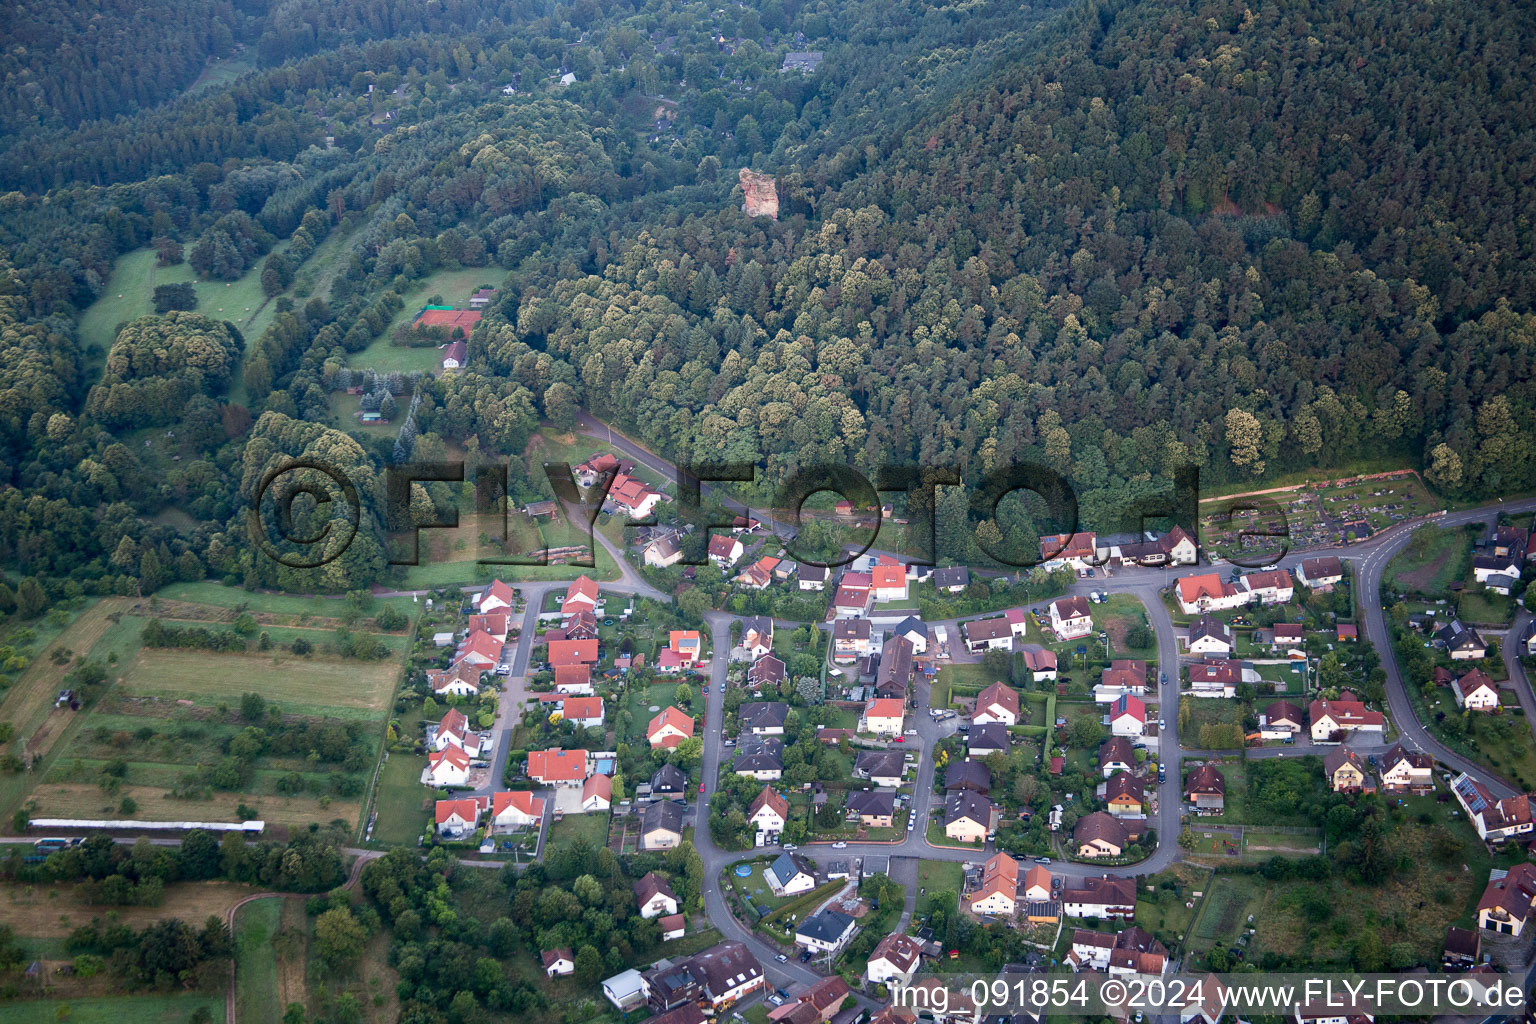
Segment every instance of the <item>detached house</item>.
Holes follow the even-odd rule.
[[[754,735],[783,735],[789,709],[787,704],[780,702],[754,702],[740,705],[738,715],[742,732]]]
[[[1197,813],[1203,815],[1224,813],[1225,780],[1223,775],[1216,767],[1209,765],[1202,765],[1191,770],[1186,781],[1186,797]]]
[[[870,653],[872,625],[870,620],[862,618],[844,618],[834,621],[832,629],[834,662],[847,663]]]
[[[798,588],[803,591],[820,591],[824,590],[830,571],[827,567],[801,564],[798,575]]]
[[[499,791],[491,795],[491,832],[499,834],[529,828],[539,827],[544,817],[545,800],[527,791]]]
[[[908,600],[908,580],[904,565],[878,564],[871,568],[871,594],[876,603]]]
[[[553,748],[548,750],[528,752],[529,777],[544,785],[574,787],[582,784],[586,777],[587,758],[585,750],[568,750]]]
[[[1013,637],[1012,627],[1006,618],[999,617],[962,623],[961,629],[968,650],[974,654],[996,649],[1003,650],[1011,649]]]
[[[1339,746],[1328,751],[1323,758],[1323,770],[1332,792],[1356,793],[1365,788],[1369,774],[1363,759],[1345,747]]]
[[[1109,720],[1112,736],[1143,736],[1146,724],[1146,705],[1139,697],[1127,695],[1116,699],[1110,710]]]
[[[1306,721],[1302,711],[1296,704],[1286,701],[1277,701],[1267,706],[1260,717],[1260,731],[1263,739],[1283,739],[1298,734],[1305,727]]]
[[[429,753],[427,766],[423,774],[422,784],[441,787],[467,786],[470,760],[469,755],[457,746],[450,745],[441,750]]]
[[[1073,831],[1073,846],[1080,858],[1100,858],[1121,856],[1131,841],[1130,829],[1120,819],[1104,811],[1095,811],[1079,819]]]
[[[673,749],[694,736],[695,723],[693,718],[674,706],[669,706],[652,718],[648,724],[647,735],[650,746],[654,749],[658,748]]]
[[[1076,888],[1063,888],[1061,896],[1064,911],[1069,917],[1106,919],[1117,918],[1130,919],[1134,917],[1136,897],[1136,881],[1131,878],[1088,877]],[[1106,814],[1105,818],[1113,825],[1125,827]]]
[[[786,664],[770,653],[757,659],[749,666],[746,676],[747,684],[756,691],[765,686],[777,686],[786,677]]]
[[[1480,669],[1473,669],[1455,680],[1451,687],[1457,706],[1468,710],[1483,711],[1493,711],[1499,709],[1500,701],[1498,691],[1492,679]]]
[[[726,534],[715,534],[710,537],[707,550],[707,557],[710,562],[723,568],[727,568],[735,563],[740,558],[744,551],[744,546],[737,537]]]
[[[1479,660],[1487,656],[1486,644],[1476,630],[1465,626],[1458,619],[1451,622],[1435,633],[1435,641],[1445,649],[1453,660]]]
[[[787,799],[766,785],[748,807],[748,821],[756,830],[773,833],[782,832],[787,821],[789,806]]]
[[[878,736],[896,736],[901,734],[904,717],[905,701],[895,698],[878,698],[868,702],[864,709],[858,731],[873,733]]]
[[[861,751],[856,756],[854,770],[855,777],[869,780],[879,787],[896,788],[901,784],[905,771],[904,755],[897,751]]]
[[[944,820],[945,836],[963,842],[980,844],[991,830],[993,806],[989,800],[969,790],[956,790],[945,797]]]
[[[1059,640],[1071,640],[1089,635],[1093,629],[1090,605],[1086,597],[1079,595],[1067,598],[1060,598],[1050,603],[1049,612],[1052,631]]]
[[[683,831],[683,805],[670,800],[661,800],[648,805],[641,811],[641,849],[647,851],[672,849],[681,844]]]
[[[481,757],[483,750],[488,750],[491,745],[491,737],[470,731],[467,717],[456,708],[451,708],[436,727],[428,727],[427,748],[432,751],[440,751],[451,745],[458,747],[471,758]]]
[[[1477,911],[1479,928],[1489,931],[1520,937],[1536,900],[1536,866],[1527,861],[1516,865],[1501,877],[1491,877],[1479,902]]]
[[[1432,756],[1421,751],[1408,750],[1401,743],[1397,743],[1387,751],[1380,761],[1382,789],[1387,792],[1407,792],[1424,793],[1434,791],[1434,760]]]
[[[816,954],[832,954],[842,949],[852,938],[856,930],[856,919],[839,911],[825,908],[801,922],[795,933],[795,941],[797,945]]]
[[[1144,786],[1141,780],[1128,772],[1122,771],[1112,776],[1105,782],[1100,785],[1100,794],[1105,801],[1109,812],[1117,817],[1140,816],[1145,798]]]
[[[1037,644],[1027,644],[1020,648],[1024,665],[1032,674],[1035,682],[1055,680],[1058,674],[1058,661],[1055,653]]]
[[[933,571],[932,578],[935,587],[940,593],[957,594],[962,592],[969,586],[970,580],[968,567],[958,566],[959,567],[937,568]]]
[[[1297,570],[1297,577],[1305,587],[1315,590],[1325,590],[1342,582],[1344,571],[1342,561],[1336,556],[1325,556],[1303,560]]]
[[[848,819],[857,821],[865,827],[878,828],[894,828],[895,802],[895,794],[889,791],[871,790],[860,790],[849,793],[846,802],[847,815]]]
[[[1314,742],[1327,743],[1342,742],[1347,734],[1360,734],[1373,735],[1377,738],[1383,735],[1385,728],[1385,716],[1379,712],[1367,710],[1361,701],[1340,699],[1335,701],[1315,700],[1309,704],[1310,735]]]
[[[1204,615],[1190,626],[1188,631],[1187,648],[1190,654],[1206,655],[1231,656],[1235,646],[1232,630],[1227,624],[1208,615]]]
[[[1018,863],[1006,853],[999,852],[984,863],[977,888],[966,896],[973,914],[1010,917],[1014,914],[1018,901],[1019,875]]]
[[[461,696],[473,696],[479,693],[481,679],[486,669],[459,661],[447,670],[426,670],[427,683],[435,696],[445,696],[451,694]]]
[[[1210,660],[1191,665],[1189,669],[1191,697],[1228,699],[1235,698],[1237,684],[1242,681],[1242,669],[1239,663],[1229,660]]]
[[[1131,741],[1125,736],[1115,736],[1101,744],[1098,753],[1098,764],[1105,778],[1110,778],[1117,772],[1130,772],[1134,767],[1136,762]]]
[[[893,981],[905,984],[914,976],[921,964],[922,944],[916,939],[901,932],[884,937],[873,951],[866,964],[865,979],[871,985],[888,985]]]
[[[435,820],[438,834],[448,839],[457,839],[476,830],[479,817],[490,803],[489,798],[481,796],[437,801],[435,807]]]
[[[499,580],[495,580],[475,597],[474,604],[479,614],[487,614],[495,612],[511,612],[515,598],[515,592],[511,586]]]
[[[739,776],[750,776],[759,781],[768,782],[780,780],[783,773],[783,741],[775,737],[764,737],[750,736],[743,739],[739,745],[732,766],[733,773]]]
[[[1265,605],[1289,603],[1294,595],[1294,582],[1289,572],[1284,569],[1264,572],[1253,573],[1243,577],[1242,583],[1252,601]]]
[[[1248,603],[1250,597],[1249,593],[1228,582],[1223,581],[1216,572],[1179,578],[1176,582],[1175,595],[1182,611],[1187,615],[1200,614],[1240,607]]]
[[[682,560],[683,554],[675,534],[667,534],[654,540],[643,549],[643,560],[646,565],[658,568],[667,568]]]
[[[754,659],[770,654],[773,645],[774,629],[772,619],[767,616],[757,616],[744,620],[742,635],[742,647],[749,657]]]
[[[640,916],[645,919],[668,916],[678,913],[680,902],[666,881],[652,871],[634,883],[633,887]]]
[[[1520,577],[1521,560],[1508,556],[1502,557],[1490,555],[1473,557],[1472,564],[1474,578],[1477,583],[1486,584],[1491,577],[1499,576]]]
[[[1145,661],[1135,660],[1115,660],[1101,672],[1101,681],[1094,687],[1094,700],[1100,703],[1109,703],[1125,695],[1144,696],[1147,688],[1147,665]]]
[[[1451,783],[1452,792],[1474,826],[1480,838],[1491,843],[1501,843],[1510,839],[1529,835],[1533,829],[1529,798],[1524,794],[1496,801],[1486,786],[1462,772]]]
[[[977,724],[996,722],[1009,727],[1019,723],[1020,699],[1017,692],[1001,682],[995,682],[983,690],[977,698],[971,721]]]
[[[1049,535],[1041,537],[1039,543],[1042,562],[1050,569],[1062,564],[1078,570],[1083,570],[1098,564],[1096,536],[1092,531],[1066,535]]]
[[[794,853],[781,853],[764,871],[764,879],[769,885],[775,896],[782,897],[809,891],[815,887],[815,867],[810,861]]]

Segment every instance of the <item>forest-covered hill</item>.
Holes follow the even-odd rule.
[[[263,412],[319,422],[416,283],[444,267],[481,267],[502,293],[471,338],[469,374],[392,381],[400,399],[421,395],[396,438],[358,437],[375,464],[471,440],[485,454],[518,451],[541,415],[562,422],[581,404],[674,454],[759,460],[770,482],[809,462],[958,461],[974,472],[1026,457],[1066,472],[1095,523],[1190,462],[1216,483],[1385,459],[1419,465],[1446,495],[1492,495],[1536,486],[1532,376],[1536,342],[1536,146],[1531,17],[1519,3],[1423,7],[1191,2],[930,5],[892,0],[816,3],[479,4],[465,0],[428,17],[388,3],[236,5],[184,49],[182,80],[208,48],[243,45],[248,74],[183,95],[105,86],[33,62],[32,112],[0,144],[0,248],[8,261],[0,349],[0,559],[22,572],[112,589],[133,585],[143,567],[110,560],[125,532],[164,565],[292,587],[306,578],[253,559],[241,525],[250,482],[298,431],[266,429],[253,456],[248,430]],[[238,388],[193,399],[181,412],[205,455],[146,482],[122,437],[167,415],[133,402],[186,384],[102,381],[76,327],[121,255],[147,246],[220,281],[257,271],[278,312],[259,336],[239,338]],[[743,165],[778,179],[779,219],[745,217],[735,171]],[[172,502],[193,512],[198,529],[179,534],[149,519]],[[814,74],[779,70],[789,50],[825,53]],[[940,507],[951,536],[964,533],[962,505]],[[79,507],[83,496],[108,483],[114,499]],[[172,337],[201,322],[191,317],[159,328]]]

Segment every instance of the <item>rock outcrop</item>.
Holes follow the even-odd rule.
[[[743,167],[739,172],[739,179],[745,198],[742,209],[749,216],[766,216],[776,220],[779,206],[774,180],[771,176],[757,173]]]

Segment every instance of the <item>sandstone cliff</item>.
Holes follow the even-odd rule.
[[[779,206],[774,180],[771,176],[757,173],[743,167],[739,172],[739,180],[745,196],[745,201],[741,209],[750,216],[766,216],[776,220]]]

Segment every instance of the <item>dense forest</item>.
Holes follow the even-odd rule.
[[[1112,528],[1116,511],[1192,464],[1213,484],[1259,481],[1299,469],[1409,463],[1449,497],[1494,496],[1536,486],[1533,361],[1536,357],[1536,147],[1532,23],[1512,1],[1459,9],[1169,0],[940,7],[893,1],[592,4],[251,1],[213,7],[169,32],[154,62],[132,61],[135,13],[104,4],[70,63],[7,52],[0,201],[0,562],[49,591],[129,591],[186,572],[296,589],[342,590],[385,576],[380,469],[459,446],[478,459],[518,455],[541,417],[566,425],[581,406],[678,457],[757,461],[763,488],[817,462],[960,464],[970,476],[1028,459],[1072,479],[1088,523]],[[371,507],[345,560],[317,569],[258,556],[246,518],[263,476],[286,457],[321,454],[357,471]],[[174,308],[123,324],[109,350],[89,350],[78,327],[121,257],[142,248],[211,282],[257,273],[276,315],[252,338],[206,309]],[[470,338],[467,373],[374,375],[362,360],[419,281],[455,267],[481,268],[502,290]],[[398,414],[399,435],[386,439],[330,425],[329,397],[349,388]],[[131,441],[150,428],[173,428],[198,456],[151,470]],[[776,177],[779,218],[747,217],[735,171],[743,165]],[[41,1],[12,18],[11,41],[45,47],[69,22]],[[947,536],[969,536],[963,500],[939,500]],[[821,50],[815,72],[780,71],[789,50]],[[215,57],[244,71],[189,87]],[[112,558],[126,535],[156,570]],[[184,508],[196,525],[177,531],[156,515]],[[1040,526],[1016,510],[1007,535]],[[531,493],[514,459],[513,496]]]

